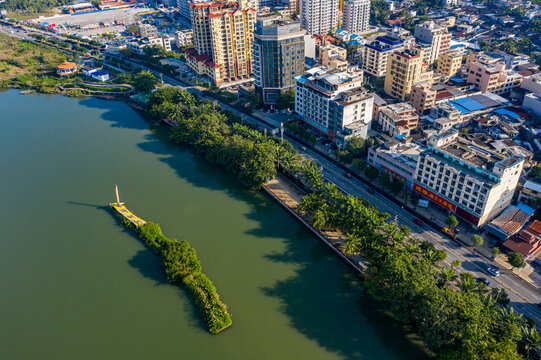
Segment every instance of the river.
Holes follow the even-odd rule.
[[[149,123],[124,103],[90,98],[73,99],[64,96],[22,95],[12,89],[0,91],[0,163],[3,170],[0,179],[0,354],[3,359],[143,359],[154,358],[215,359],[420,359],[427,358],[415,336],[392,320],[369,298],[363,294],[361,285],[349,268],[280,207],[262,193],[241,188],[231,176],[211,166],[202,158],[167,141],[167,129]],[[233,317],[233,327],[218,335],[210,335],[184,291],[166,283],[158,258],[129,232],[121,228],[105,206],[114,199],[114,184],[119,185],[121,200],[144,220],[158,222],[167,236],[189,241],[196,250],[205,272],[214,283]]]

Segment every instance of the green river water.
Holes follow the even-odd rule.
[[[363,294],[361,285],[349,268],[277,204],[262,193],[241,188],[231,176],[211,166],[200,157],[167,141],[167,129],[149,123],[124,103],[94,99],[72,99],[64,96],[22,95],[12,89],[0,92],[0,350],[0,359],[420,359],[427,358],[414,337],[382,312],[376,303]],[[120,226],[105,206],[114,199],[114,184],[119,185],[121,200],[141,218],[159,223],[167,236],[188,240],[197,251],[205,272],[214,283],[233,317],[233,327],[216,336],[210,335],[184,291],[165,282],[158,257],[145,248],[139,240]]]

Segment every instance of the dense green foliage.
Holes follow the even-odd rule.
[[[291,122],[286,122],[284,125],[285,129],[289,131],[298,137],[299,137],[313,144],[316,142],[316,136],[310,132],[306,130],[306,128],[298,121],[289,121]]]
[[[388,19],[390,14],[389,7],[386,1],[382,0],[376,0],[371,2],[370,11],[370,23],[376,25],[380,24],[384,24]]]
[[[164,236],[161,229],[157,224],[149,222],[139,228],[135,229],[133,225],[122,217],[117,215],[124,226],[136,231],[139,237],[144,241],[145,245],[161,256],[162,264],[167,280],[171,283],[182,283],[189,293],[212,334],[216,334],[230,326],[232,321],[225,305],[221,302],[214,286],[210,280],[201,272],[202,268],[195,251],[187,241],[180,241]]]
[[[38,44],[34,44],[28,41],[15,39],[4,34],[0,34],[0,87],[11,87],[25,89],[33,89],[39,92],[50,93],[56,91],[58,85],[73,81],[73,77],[71,80],[58,78],[55,73],[56,66],[66,60],[66,55],[57,50]]]
[[[515,252],[511,252],[507,254],[507,255],[509,263],[514,267],[518,268],[522,268],[526,263],[525,262],[524,256],[522,254]]]
[[[18,11],[29,12],[35,13],[42,12],[53,8],[69,4],[72,1],[68,0],[5,0],[0,6],[10,12]]]
[[[529,176],[537,179],[541,179],[541,164],[536,164],[536,165],[532,167],[529,173]]]
[[[295,105],[295,92],[293,88],[292,88],[280,94],[277,101],[277,108],[281,110],[294,109]]]
[[[133,85],[138,92],[144,93],[148,93],[154,89],[157,83],[157,79],[152,72],[148,71],[140,71],[136,76],[135,74],[133,81]]]
[[[239,118],[219,111],[214,103],[196,99],[193,94],[169,87],[165,87],[152,93],[149,100],[147,113],[156,120],[166,119],[175,125],[172,129],[171,139],[178,143],[191,145],[211,163],[220,165],[227,171],[235,175],[240,182],[250,188],[257,188],[269,178],[273,178],[276,171],[276,165],[286,153],[294,153],[292,146],[287,142],[282,143],[277,139],[262,133],[239,121]]]
[[[344,251],[349,254],[361,254],[368,262],[369,266],[364,278],[367,290],[374,298],[380,300],[386,309],[393,313],[397,320],[413,326],[423,336],[428,347],[443,359],[520,359],[528,355],[532,349],[539,346],[539,334],[534,326],[512,310],[504,307],[508,302],[507,296],[496,288],[491,291],[482,283],[476,283],[474,275],[468,273],[456,274],[455,269],[444,267],[439,263],[445,259],[445,252],[436,250],[432,243],[420,241],[411,237],[410,229],[389,220],[389,215],[378,211],[376,207],[369,205],[366,200],[343,194],[332,184],[324,182],[321,174],[317,168],[312,166],[302,170],[302,177],[313,192],[301,201],[298,208],[311,219],[314,227],[340,230],[349,236]]]
[[[484,240],[481,236],[474,234],[471,239],[473,243],[473,245],[477,247],[478,246],[482,246],[484,242]]]

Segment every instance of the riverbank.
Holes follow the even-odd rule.
[[[212,282],[201,271],[202,267],[194,249],[185,240],[181,241],[164,236],[160,227],[156,223],[147,222],[136,216],[121,203],[108,204],[113,213],[119,220],[121,225],[132,231],[143,241],[145,245],[160,256],[163,269],[170,283],[182,284],[189,294],[207,325],[210,332],[214,335],[219,333],[232,325],[231,317],[227,310],[226,305],[221,302],[218,294]]]
[[[346,255],[345,253],[347,246],[347,235],[339,231],[330,229],[316,229],[311,219],[305,216],[298,210],[298,206],[303,197],[307,195],[304,191],[296,186],[285,177],[278,172],[274,179],[267,181],[262,187],[263,191],[276,201],[312,232],[329,248],[358,273],[363,273],[367,270],[366,260],[358,255]]]

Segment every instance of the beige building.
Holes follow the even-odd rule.
[[[462,51],[451,51],[440,54],[438,59],[437,72],[443,74],[446,80],[456,75],[460,69],[462,65],[462,61],[463,57],[462,55]]]
[[[362,56],[363,60],[362,64],[362,68],[366,73],[376,77],[383,77],[386,75],[388,59],[389,55],[396,51],[404,50],[405,44],[403,40],[393,35],[386,35],[384,36],[379,36],[372,42],[365,44],[362,50]]]
[[[226,83],[239,82],[249,80],[252,73],[252,48],[254,28],[256,17],[256,10],[250,1],[244,0],[237,0],[226,3],[213,1],[191,4],[191,16],[193,31],[193,43],[197,52],[188,54],[187,59],[188,66],[199,75],[209,77],[216,86],[220,86]]]
[[[420,82],[413,85],[412,90],[411,101],[418,114],[423,114],[432,107],[435,103],[437,92],[429,83],[424,82]]]
[[[440,54],[449,50],[452,36],[448,31],[444,23],[440,25],[432,21],[429,21],[422,24],[416,24],[414,32],[414,36],[418,41],[418,43],[424,43],[428,45],[428,49],[425,52],[426,61],[431,65],[438,58]]]
[[[390,55],[387,62],[387,69],[385,77],[384,92],[403,101],[409,100],[414,82],[415,83],[421,81],[421,77],[423,64],[422,58],[423,54],[422,50],[414,52],[407,50],[399,52],[395,52]]]
[[[319,62],[324,66],[328,66],[344,71],[348,68],[348,61],[346,60],[347,54],[347,50],[341,47],[334,45],[330,44],[319,48]]]
[[[414,107],[408,103],[396,103],[398,104],[393,104],[380,108],[378,115],[377,122],[381,126],[382,130],[392,136],[400,136],[398,135],[410,136],[410,131],[418,127],[419,116],[417,115]]]

